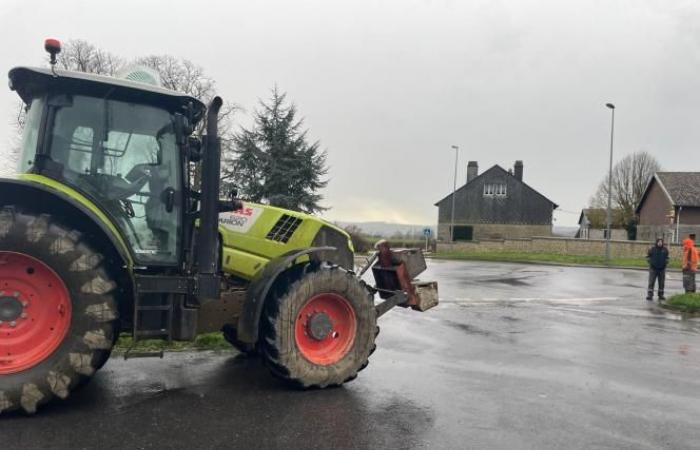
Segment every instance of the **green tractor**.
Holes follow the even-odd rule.
[[[395,305],[408,306],[422,311],[437,304],[437,285],[413,281],[426,265],[420,250],[391,251],[384,242],[362,268],[355,273],[352,242],[346,232],[313,216],[237,199],[235,194],[220,200],[220,143],[217,134],[217,114],[223,102],[218,96],[206,107],[199,99],[135,80],[147,78],[142,73],[125,79],[54,70],[61,43],[50,39],[44,44],[51,57],[51,69],[18,67],[9,72],[10,85],[27,106],[18,178],[0,180],[0,413],[20,409],[30,414],[54,397],[65,398],[105,364],[119,335],[126,332],[138,339],[192,340],[201,332],[224,330],[226,339],[242,352],[258,354],[274,375],[301,388],[336,386],[355,378],[374,350],[378,317]],[[376,283],[370,286],[360,278],[371,267]],[[201,172],[201,189],[195,190],[192,173]],[[206,133],[194,133],[204,120]],[[374,303],[377,292],[383,301]]]

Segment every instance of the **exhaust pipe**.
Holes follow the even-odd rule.
[[[221,97],[215,96],[207,108],[205,149],[202,160],[202,178],[200,204],[200,218],[197,237],[197,260],[198,274],[197,292],[199,298],[217,298],[219,294],[219,275],[218,226],[219,204],[220,174],[220,140],[218,134],[218,114],[223,103]]]

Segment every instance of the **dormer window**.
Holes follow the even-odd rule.
[[[485,183],[484,186],[483,196],[492,196],[503,197],[507,196],[507,185],[504,183]]]

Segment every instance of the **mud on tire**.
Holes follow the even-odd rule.
[[[261,355],[273,374],[297,387],[304,388],[336,386],[354,379],[359,371],[367,366],[369,357],[375,348],[374,342],[378,329],[376,323],[376,313],[372,295],[363,282],[340,267],[323,265],[314,271],[306,273],[278,294],[277,298],[269,298],[266,304],[262,321],[260,345]],[[338,358],[322,363],[312,361],[301,352],[296,331],[297,321],[301,319],[300,313],[312,298],[327,294],[342,297],[351,309],[356,324],[353,342]]]
[[[1,260],[4,255],[22,254],[37,260],[50,269],[63,283],[67,289],[70,305],[70,321],[64,338],[50,354],[32,363],[30,367],[14,370],[8,365],[3,369],[0,353],[0,413],[20,409],[33,414],[38,407],[55,397],[64,399],[77,387],[85,382],[109,357],[115,337],[118,316],[115,298],[116,283],[105,269],[102,255],[94,250],[90,243],[81,239],[80,233],[70,229],[48,215],[25,212],[10,206],[0,208],[0,290],[9,280],[9,269],[4,268]],[[0,341],[0,351],[10,352],[12,347]],[[9,332],[5,325],[0,326],[0,338]],[[30,306],[41,308],[41,298]],[[27,273],[32,273],[35,269],[27,267]]]

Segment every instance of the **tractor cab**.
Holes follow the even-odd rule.
[[[202,117],[205,107],[199,100],[155,86],[123,79],[80,73],[21,67],[10,71],[10,83],[28,106],[18,173],[43,176],[73,189],[96,205],[115,225],[126,242],[136,264],[142,266],[158,266],[177,265],[181,255],[183,240],[183,207],[186,203],[187,164],[180,147],[196,122]]]

